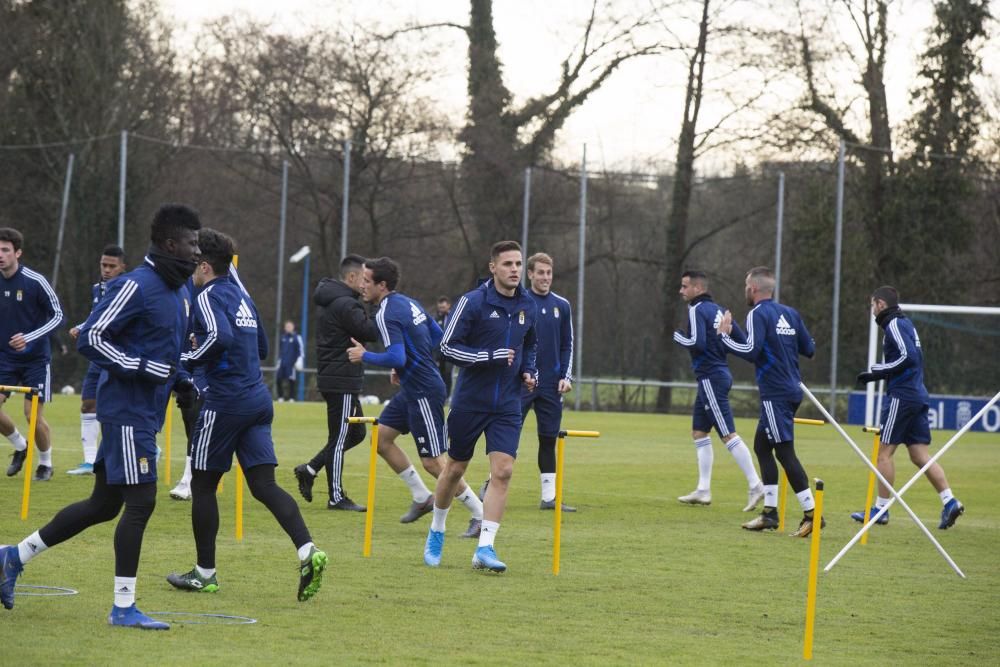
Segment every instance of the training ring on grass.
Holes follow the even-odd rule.
[[[15,584],[15,592],[17,597],[33,596],[44,597],[69,596],[78,594],[77,590],[71,588],[39,585]],[[35,592],[27,592],[23,589],[28,589]]]
[[[257,623],[257,619],[243,616],[207,613],[182,612],[168,611],[157,611],[155,612],[146,612],[146,615],[153,618],[164,617],[162,620],[172,623],[183,624],[207,624],[228,625],[251,624]]]

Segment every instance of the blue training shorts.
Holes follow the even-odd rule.
[[[48,361],[40,361],[35,363],[15,364],[0,360],[0,385],[31,387],[35,387],[40,390],[39,397],[40,402],[49,402],[51,398],[51,381],[50,366]],[[6,396],[10,397],[10,392],[3,392]],[[30,396],[26,396],[30,401]]]
[[[537,434],[544,437],[557,437],[560,429],[563,404],[563,398],[556,388],[540,388],[531,392],[523,391],[521,395],[522,419],[523,423],[532,407],[534,407],[537,423]]]
[[[929,425],[929,409],[926,404],[914,402],[904,402],[897,398],[890,398],[887,404],[883,405],[881,416],[881,426],[880,440],[882,444],[891,445],[903,444],[908,445],[920,444],[928,446],[931,442],[931,435]]]
[[[413,398],[404,390],[399,390],[385,407],[378,418],[379,422],[403,434],[412,433],[420,458],[434,458],[441,455],[447,451],[447,434],[444,415],[444,395]]]
[[[725,437],[735,431],[734,421],[729,402],[728,396],[732,383],[731,378],[723,377],[699,379],[697,394],[693,408],[692,425],[692,430],[709,433],[714,426],[721,437]]]
[[[97,393],[98,383],[101,375],[102,369],[94,363],[90,363],[82,385],[81,396],[81,400],[89,400],[97,398]]]
[[[127,425],[105,423],[101,423],[102,438],[95,460],[95,466],[103,463],[106,473],[106,477],[108,485],[134,485],[157,481],[156,459],[157,455],[156,431],[152,429],[142,429]]]
[[[487,454],[498,450],[516,458],[522,423],[520,414],[469,412],[452,410],[447,417],[448,454],[451,458],[458,461],[469,461],[474,453],[477,440],[485,433]]]
[[[796,402],[775,400],[762,400],[759,428],[763,428],[770,442],[775,444],[783,442],[792,442],[794,438],[794,418],[800,403]]]
[[[232,459],[234,452],[243,470],[266,464],[277,466],[271,431],[273,416],[273,405],[269,402],[251,414],[236,414],[221,412],[205,406],[199,415],[193,436],[191,453],[193,469],[221,472],[228,472],[232,466]]]

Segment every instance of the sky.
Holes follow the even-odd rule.
[[[559,135],[555,156],[563,162],[578,163],[586,144],[588,166],[593,169],[608,168],[647,171],[652,164],[672,164],[681,117],[686,71],[677,54],[642,58],[627,63],[571,116]],[[413,23],[468,22],[468,0],[382,0],[375,2],[336,0],[167,0],[159,0],[164,14],[179,26],[174,39],[181,43],[190,40],[204,22],[241,12],[294,33],[314,27],[358,24],[397,27]],[[500,0],[494,3],[494,21],[506,83],[518,101],[553,88],[559,76],[559,64],[577,39],[591,3],[580,0]],[[916,57],[923,45],[923,35],[932,18],[930,0],[896,0],[891,6],[890,26],[896,35],[889,56],[886,79],[891,122],[898,123],[909,114],[909,91],[917,72]],[[466,39],[456,30],[442,29],[427,38],[439,46],[444,67],[432,90],[427,91],[458,127],[463,121],[466,108]],[[994,44],[990,48],[997,57],[984,59],[995,82],[1000,75],[1000,49]],[[703,112],[704,123],[710,124],[724,112],[722,106],[709,104]],[[649,0],[614,0],[623,10],[649,7]],[[669,29],[694,30],[694,23],[670,16]],[[851,25],[835,26],[848,43],[853,38]],[[857,77],[856,70],[839,72],[845,86]],[[733,156],[719,156],[718,169]]]

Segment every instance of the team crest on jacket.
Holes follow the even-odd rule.
[[[553,315],[556,319],[560,317],[560,312],[558,307],[556,306],[557,307],[553,307]]]
[[[23,301],[23,290],[19,289],[18,289],[16,293],[16,300],[19,302]]]
[[[141,474],[149,474],[149,468],[148,459],[144,457],[139,459],[139,468]]]
[[[525,321],[525,314],[523,310],[519,312],[519,323],[520,325],[524,325]]]

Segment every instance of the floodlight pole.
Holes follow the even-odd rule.
[[[841,278],[841,265],[843,222],[845,168],[846,143],[842,139],[839,145],[836,202],[834,275],[832,314],[830,388],[830,413],[836,416],[836,394],[839,339],[839,309]]]
[[[276,330],[274,341],[275,355],[275,366],[280,365],[280,343],[282,320],[283,286],[286,226],[287,218],[288,174],[289,164],[287,160],[283,160],[282,167],[282,179],[280,209],[278,255],[276,314],[275,322]],[[275,383],[277,386],[277,373],[275,373]]]
[[[60,214],[55,257],[51,285],[54,292],[57,288],[65,228],[74,163],[74,154],[70,153],[68,157]]]
[[[303,284],[301,318],[300,335],[303,341],[303,348],[306,345],[308,333],[308,315],[309,297],[311,248],[307,245],[302,248],[293,255],[290,259],[291,264],[304,260]],[[298,376],[297,387],[297,400],[300,402],[304,401],[305,395],[305,374],[303,370]]]
[[[343,191],[342,202],[341,243],[340,261],[343,261],[347,254],[348,242],[349,214],[351,158],[352,144],[351,140],[345,140],[344,145]]]
[[[775,302],[780,303],[781,271],[784,205],[785,176],[784,172],[779,172],[777,207],[776,234],[775,265],[774,269],[775,279],[775,288],[773,298]]]
[[[124,249],[125,245],[125,213],[126,201],[127,167],[128,131],[124,129],[121,133],[120,148],[119,200],[118,211],[118,246]]]
[[[521,243],[523,256],[523,260],[526,267],[528,254],[528,241],[529,219],[531,191],[531,181],[532,171],[531,167],[526,167],[524,173],[523,213],[522,224],[522,241]],[[526,287],[528,285],[527,270],[525,270],[523,281]]]
[[[575,377],[579,383],[583,373],[582,363],[584,323],[585,253],[586,246],[587,188],[586,144],[584,144],[581,166],[580,178],[579,235],[578,264],[577,317],[577,325],[574,337],[574,346],[576,350],[576,370]],[[582,386],[579,386],[575,394],[574,409],[580,410]]]

